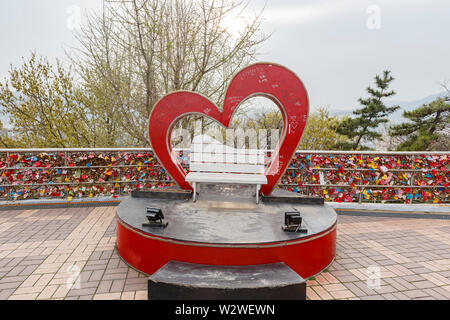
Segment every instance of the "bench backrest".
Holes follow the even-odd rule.
[[[190,163],[190,171],[199,172],[241,173],[252,174],[264,174],[265,168],[264,164],[265,156],[265,151],[254,149],[237,149],[227,146],[212,138],[206,135],[201,135],[194,138],[191,146]]]

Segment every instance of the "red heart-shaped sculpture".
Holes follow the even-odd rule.
[[[262,96],[270,99],[279,107],[283,117],[284,126],[276,149],[272,156],[271,161],[265,173],[269,182],[261,187],[261,192],[265,195],[269,195],[288,165],[297,147],[305,126],[308,114],[308,98],[306,90],[301,81],[295,74],[283,66],[267,63],[256,63],[245,68],[238,72],[232,80],[227,90],[222,112],[209,100],[201,95],[193,92],[179,91],[168,94],[158,101],[150,115],[149,128],[149,136],[153,151],[170,176],[184,189],[192,189],[190,184],[185,181],[186,173],[178,162],[172,151],[170,140],[172,130],[177,120],[184,116],[191,114],[200,114],[211,118],[222,124],[224,127],[228,127],[233,114],[237,107],[248,98]]]

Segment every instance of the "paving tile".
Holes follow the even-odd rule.
[[[61,299],[65,297],[70,290],[67,285],[68,284],[60,284],[52,296],[52,298],[57,298]]]
[[[415,287],[412,282],[410,282],[406,280],[402,277],[393,277],[395,278],[386,279],[393,287],[400,291],[407,290],[411,290],[415,289]]]
[[[125,284],[124,291],[138,291],[147,289],[148,285],[146,280],[145,282],[139,283],[129,284]]]
[[[128,267],[120,258],[114,248],[115,240],[115,208],[98,207],[94,208],[76,208],[35,210],[33,214],[25,216],[11,224],[12,214],[16,217],[25,212],[0,212],[0,230],[7,228],[8,232],[0,233],[0,299],[125,299],[147,299],[147,280],[146,276]],[[410,219],[338,216],[339,225],[336,258],[331,266],[314,280],[309,280],[307,289],[308,299],[433,299],[450,300],[450,223],[443,220],[422,220],[418,230],[416,220]],[[66,281],[70,275],[66,270],[73,262],[82,269],[80,276],[81,288],[67,288]],[[368,269],[371,265],[381,267],[380,289],[371,289],[367,287]]]
[[[146,290],[142,290],[140,291],[136,291],[135,298],[135,300],[147,300],[148,298],[148,291]]]
[[[40,293],[37,298],[38,300],[43,299],[50,299],[53,295],[57,289],[58,287],[58,285],[48,285],[50,286],[46,286]]]
[[[37,286],[46,286],[52,279],[54,275],[52,274],[45,274],[41,275],[39,279],[38,279],[34,285]]]
[[[436,272],[433,273],[425,274],[422,275],[422,276],[429,281],[438,286],[442,286],[445,285],[450,284],[450,279],[447,278]]]
[[[110,292],[122,292],[125,284],[125,280],[123,279],[124,280],[120,279],[122,280],[113,280],[113,282],[110,289]]]
[[[424,281],[417,281],[412,283],[415,287],[419,289],[423,289],[432,288],[436,286],[433,282],[426,280],[422,280]]]
[[[133,284],[137,284],[146,283],[148,279],[146,278],[131,278],[127,277],[126,282],[127,285]]]
[[[134,300],[135,296],[135,291],[131,291],[129,292],[122,292],[121,296],[121,300]]]
[[[433,288],[428,288],[430,289],[425,289],[424,292],[428,295],[434,298],[434,299],[441,300],[447,300],[447,297],[444,295],[443,295],[437,291]]]
[[[105,269],[108,264],[108,260],[88,260],[85,266],[85,268],[89,266],[99,266]]]
[[[337,279],[342,283],[358,281],[360,279],[353,275],[349,275],[347,276],[336,276]]]
[[[3,289],[5,290],[0,290],[0,300],[7,300],[12,294],[15,290],[16,289]]]
[[[421,267],[417,268],[410,268],[409,270],[413,273],[418,274],[425,273],[429,273],[434,270],[432,270],[425,267]]]
[[[7,276],[11,277],[13,276],[17,276],[21,274],[26,268],[27,266],[18,265],[14,267],[7,273]],[[27,275],[26,273],[25,275]]]
[[[359,297],[367,295],[366,293],[353,283],[345,283],[344,286],[346,287],[357,296],[359,296]]]
[[[0,279],[0,284],[4,283],[15,282],[25,281],[28,277],[26,276],[5,276]]]
[[[350,290],[344,289],[345,290],[331,291],[330,294],[336,299],[342,299],[355,297],[355,296]]]
[[[388,284],[382,284],[379,289],[375,289],[376,292],[381,294],[385,294],[395,292],[398,290],[394,288],[394,287]]]
[[[97,293],[100,294],[106,293],[110,292],[110,289],[112,285],[112,280],[101,280],[97,289]]]
[[[367,283],[364,281],[357,281],[359,282],[354,282],[352,283],[367,295],[371,296],[372,295],[376,295],[377,292],[374,290],[368,287]]]
[[[410,275],[402,277],[405,281],[410,282],[421,281],[426,280],[425,278],[420,275],[416,274],[412,275]],[[428,273],[430,272],[429,270]]]
[[[105,275],[108,274],[127,274],[129,269],[129,267],[116,267],[118,268],[114,268],[106,269],[105,271]],[[136,274],[138,275],[133,275],[130,277],[139,277],[140,275],[140,273]]]
[[[139,276],[139,274],[136,270],[129,268],[128,272],[127,279],[136,278],[140,277]]]
[[[20,287],[15,290],[14,295],[20,295],[25,294],[38,293],[38,294],[42,292],[43,289],[44,291],[45,286],[34,286],[30,287]]]
[[[321,300],[320,296],[310,287],[307,287],[306,290],[306,295],[308,300]]]
[[[12,282],[0,283],[0,290],[9,289],[15,289],[19,287],[22,283],[21,281],[14,281],[16,282]]]
[[[306,283],[307,287],[313,286],[315,285],[319,285],[319,283],[317,281],[313,280],[307,280]]]
[[[317,295],[320,296],[321,299],[328,300],[333,298],[323,287],[319,286],[315,286],[310,288],[313,290],[314,290]]]
[[[387,300],[399,300],[399,298],[395,296],[391,293],[385,293],[387,294],[382,294],[382,297]]]
[[[93,296],[93,300],[117,300],[121,298],[121,293],[102,293],[100,294],[96,294]]]
[[[361,297],[361,300],[387,300],[381,295],[372,295],[368,296],[365,296]]]
[[[327,283],[334,284],[339,283],[339,279],[338,281],[330,272],[323,272],[321,275],[329,282]]]
[[[24,294],[12,295],[7,299],[9,300],[35,300],[38,295],[38,293],[27,293],[29,294]]]
[[[104,269],[99,269],[101,270],[96,270],[92,272],[91,276],[89,277],[89,281],[97,281],[102,279],[104,273]]]
[[[323,285],[324,289],[330,292],[335,291],[346,290],[346,288],[343,284],[339,283],[332,283],[334,284],[329,284]]]
[[[97,289],[96,287],[92,287],[92,288],[71,289],[67,294],[67,297],[80,296],[84,296],[88,295],[93,296]]]
[[[423,290],[410,290],[402,292],[403,293],[409,298],[413,299],[415,298],[419,298],[428,296],[428,294]]]
[[[450,300],[450,291],[447,290],[442,287],[436,287],[432,289],[441,295],[444,296],[449,300]],[[430,289],[428,289],[423,290],[426,291]]]

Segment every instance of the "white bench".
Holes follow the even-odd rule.
[[[256,185],[256,203],[259,203],[259,192],[261,185],[266,184],[268,180],[264,174],[265,169],[264,164],[265,153],[263,150],[249,149],[237,149],[224,145],[210,137],[206,135],[201,135],[194,138],[191,146],[190,163],[189,172],[186,176],[186,181],[192,183],[194,191],[193,201],[196,201],[197,183],[214,183],[237,184],[252,184]]]

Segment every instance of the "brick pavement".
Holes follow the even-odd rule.
[[[0,211],[0,299],[147,299],[146,277],[124,264],[114,250],[115,236],[115,207],[96,207],[92,208],[79,208]],[[450,220],[339,216],[336,260],[324,273],[308,280],[307,297],[311,299],[450,299]],[[375,273],[379,273],[379,283],[370,278]]]

